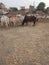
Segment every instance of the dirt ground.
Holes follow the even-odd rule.
[[[42,22],[38,23],[37,23],[35,27],[31,26],[20,26],[12,28],[6,29],[8,28],[3,29],[5,28],[0,28],[0,65],[49,65],[49,22],[45,23],[47,22],[43,23],[45,22],[41,23]]]

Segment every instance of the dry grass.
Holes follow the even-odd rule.
[[[49,65],[49,22],[46,23],[42,22],[44,23],[39,22],[41,23],[37,23],[35,27],[29,26],[20,27],[20,26],[15,28],[5,29],[0,29],[0,65]]]

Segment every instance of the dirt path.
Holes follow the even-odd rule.
[[[19,27],[8,29],[0,29],[0,65],[49,65],[49,23],[38,23],[35,27],[29,26]]]

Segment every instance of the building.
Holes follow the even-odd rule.
[[[49,13],[49,7],[47,7],[46,12],[48,15]]]
[[[0,3],[0,9],[5,9],[5,5],[2,3]]]
[[[29,14],[29,8],[26,8],[25,10],[26,11],[24,12]]]
[[[19,12],[21,13],[19,14],[25,15],[25,6],[22,6]]]
[[[23,5],[19,11],[20,14],[25,15],[26,13],[30,14],[34,13],[34,9],[35,11],[34,6],[29,6],[29,8],[25,8]]]
[[[3,3],[0,3],[0,14],[5,14],[9,11],[8,10]]]
[[[35,8],[33,8],[35,7],[30,5],[29,8],[29,12],[30,14],[34,13]]]

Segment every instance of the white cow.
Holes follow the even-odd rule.
[[[21,24],[24,18],[25,17],[21,15],[17,15],[16,23],[17,23]]]
[[[4,23],[7,28],[9,24],[9,17],[5,15],[2,15],[1,18],[1,26],[4,26]]]

